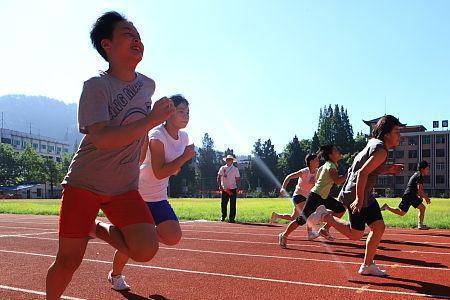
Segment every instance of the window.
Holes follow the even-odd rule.
[[[395,151],[395,158],[399,159],[404,158],[404,151],[402,150],[400,151]]]
[[[429,149],[423,149],[422,152],[422,157],[430,157],[431,155],[431,150]]]
[[[423,183],[425,184],[429,184],[430,182],[430,176],[423,176]]]
[[[48,150],[49,152],[53,152],[54,150],[54,146],[48,146]]]
[[[17,140],[14,140],[14,145],[16,146],[20,146],[21,145],[21,141]]]
[[[35,143],[33,143],[33,148],[37,150],[39,145]]]
[[[445,157],[445,149],[436,149],[436,157]]]
[[[400,140],[400,145],[402,146],[406,145],[407,142],[406,137],[401,137]]]
[[[11,144],[12,141],[10,140],[12,139],[6,138],[1,138],[1,143]]]
[[[408,145],[416,145],[418,144],[417,137],[409,137],[408,140]]]
[[[408,170],[411,171],[416,171],[417,169],[417,165],[414,163],[409,163],[408,166]]]
[[[56,153],[59,154],[61,153],[62,148],[61,147],[57,147],[56,149]]]
[[[66,148],[64,148],[63,151],[64,153],[68,153],[68,149]]]
[[[417,158],[417,150],[412,150],[408,151],[408,157],[411,158]]]
[[[441,162],[437,163],[436,164],[436,170],[442,170],[440,171],[446,170],[446,164]]]
[[[37,197],[40,197],[38,198],[42,197],[42,189],[41,188],[37,188],[36,193],[37,191]]]
[[[439,184],[444,184],[445,182],[445,176],[443,175],[436,175],[436,183]]]
[[[41,149],[44,150],[48,147],[45,145],[41,145]]]
[[[395,176],[395,183],[398,184],[404,184],[404,176]]]
[[[430,136],[422,136],[422,144],[429,144],[431,143],[431,139]]]
[[[436,135],[436,143],[439,144],[444,144],[445,142],[445,136],[443,135]]]

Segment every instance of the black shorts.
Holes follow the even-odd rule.
[[[302,212],[300,216],[296,218],[296,222],[300,225],[304,225],[308,217],[313,213],[314,213],[319,206],[322,205],[336,213],[341,213],[345,212],[345,208],[342,203],[330,196],[326,199],[324,199],[319,195],[313,192],[311,192],[307,199],[304,207]]]
[[[292,199],[292,200],[295,206],[296,205],[297,205],[305,201],[306,201],[306,197],[305,197],[302,195],[294,195]]]
[[[349,215],[349,219],[351,228],[360,231],[364,231],[365,227],[365,224],[370,225],[376,221],[383,219],[380,207],[376,199],[370,206],[362,208],[359,213],[353,214],[350,208],[348,209]]]
[[[423,201],[424,200],[417,195],[411,194],[405,194],[404,196],[403,194],[402,200],[399,205],[398,207],[403,211],[407,213],[411,205],[412,206],[417,209],[419,205],[422,204]]]

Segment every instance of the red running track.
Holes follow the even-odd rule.
[[[289,241],[289,250],[280,249],[277,244],[277,235],[284,227],[280,225],[272,226],[261,224],[234,224],[211,222],[182,222],[183,238],[179,245],[172,247],[161,245],[160,250],[150,263],[132,263],[124,270],[127,280],[132,286],[132,292],[122,294],[111,290],[106,276],[111,267],[111,259],[114,251],[110,246],[99,240],[90,241],[84,260],[65,293],[65,299],[181,299],[185,300],[210,299],[389,299],[450,298],[450,230],[434,230],[424,231],[401,229],[388,229],[384,237],[377,258],[377,263],[387,270],[390,276],[386,278],[364,277],[356,273],[364,253],[364,241],[350,241],[332,231],[337,238],[335,242],[307,241],[305,230],[298,230]],[[57,249],[57,216],[0,215],[0,292],[0,299],[44,299],[46,270],[53,260]]]

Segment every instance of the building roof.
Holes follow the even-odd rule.
[[[3,128],[2,131],[2,135],[10,135],[19,136],[23,138],[33,139],[48,142],[65,145],[66,146],[70,146],[70,144],[66,141],[61,141],[54,138],[33,134],[28,133],[9,129]]]
[[[30,188],[35,186],[38,184],[23,184],[25,185],[8,186],[0,186],[0,191],[17,191]]]

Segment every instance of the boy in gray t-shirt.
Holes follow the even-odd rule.
[[[398,145],[400,141],[400,133],[399,129],[402,125],[396,117],[390,115],[386,115],[379,120],[373,130],[373,138],[369,140],[365,148],[356,156],[350,169],[345,183],[339,196],[339,200],[347,207],[349,214],[349,222],[344,221],[332,216],[332,212],[327,210],[324,206],[318,207],[316,213],[310,216],[312,222],[318,222],[322,221],[326,222],[344,235],[351,239],[357,240],[362,239],[366,223],[370,228],[370,232],[367,239],[364,261],[357,273],[363,275],[386,276],[386,272],[382,270],[375,264],[374,259],[380,241],[385,229],[385,226],[381,212],[380,207],[372,194],[373,187],[375,186],[378,176],[382,174],[395,174],[403,171],[403,165],[385,165],[389,149],[392,149]]]
[[[91,41],[99,53],[109,64],[109,69],[99,76],[91,78],[85,82],[79,104],[78,119],[80,131],[85,135],[62,183],[64,187],[59,222],[59,246],[56,260],[48,270],[46,291],[48,300],[59,299],[82,260],[89,239],[95,237],[101,238],[136,261],[148,261],[154,256],[158,248],[158,240],[153,219],[138,191],[139,163],[141,148],[148,131],[168,119],[175,111],[172,100],[164,98],[156,102],[151,110],[151,98],[155,89],[154,81],[143,75],[135,72],[136,66],[142,60],[144,47],[139,34],[134,25],[117,12],[108,12],[101,16],[94,25],[91,32]],[[100,208],[114,225],[95,221]]]

